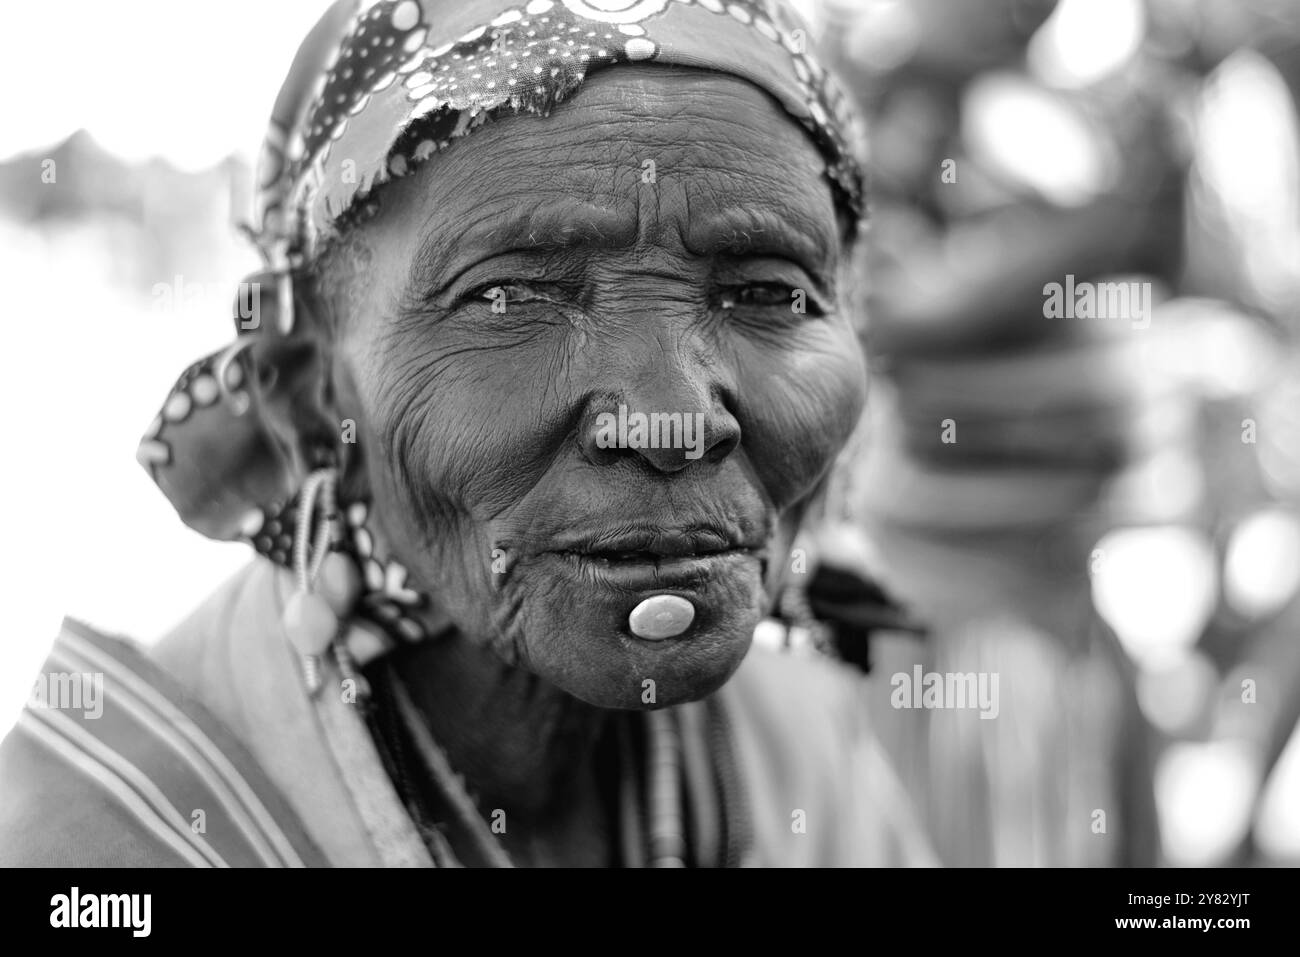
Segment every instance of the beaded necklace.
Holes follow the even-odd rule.
[[[465,867],[444,835],[440,823],[454,824],[466,838],[466,847],[485,867],[515,866],[433,736],[392,663],[385,663],[377,675],[378,695],[371,710],[371,729],[392,779],[438,867]],[[686,867],[688,859],[698,861],[700,848],[689,848],[687,823],[683,805],[683,740],[677,723],[667,710],[645,713],[645,789],[640,788],[628,726],[622,723],[618,730],[619,775],[618,804],[620,854],[625,867]],[[709,856],[708,865],[740,867],[748,851],[750,836],[743,792],[731,750],[729,730],[720,703],[712,699],[706,706],[709,716],[706,746],[716,791],[717,840],[706,842],[718,850]],[[420,794],[417,775],[429,782],[445,805],[447,821],[441,823]],[[696,831],[706,830],[697,822]]]

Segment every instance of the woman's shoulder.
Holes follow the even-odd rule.
[[[118,740],[123,716],[106,701],[117,673],[104,663],[137,656],[140,650],[127,640],[108,638],[70,619],[63,626],[40,672],[35,676],[32,695],[0,746],[0,866],[183,866],[188,862],[179,849],[175,827],[165,824],[153,809],[158,800],[150,791],[141,744],[125,749]]]
[[[291,865],[315,858],[318,854],[270,783],[226,729],[131,641],[103,635],[83,624],[67,620],[36,680],[34,693],[0,747],[0,866],[222,866]]]
[[[805,750],[834,752],[860,736],[864,730],[866,696],[871,692],[871,678],[860,671],[818,652],[777,650],[757,641],[735,675],[725,688],[730,708],[774,744],[790,739],[806,740]]]

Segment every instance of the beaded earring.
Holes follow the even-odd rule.
[[[304,484],[299,497],[293,546],[293,567],[298,589],[285,604],[282,620],[286,634],[301,658],[304,682],[310,695],[315,696],[322,686],[321,657],[333,646],[342,674],[360,684],[363,680],[352,664],[342,633],[341,623],[350,616],[361,592],[360,577],[352,560],[336,549],[341,540],[337,500],[337,471],[333,468],[323,468],[312,472]],[[325,587],[316,591],[317,580]]]

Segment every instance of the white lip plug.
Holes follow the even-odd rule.
[[[628,623],[632,634],[640,638],[650,640],[660,640],[680,635],[690,627],[695,615],[695,608],[689,600],[676,595],[665,594],[653,596],[640,602],[630,613]]]

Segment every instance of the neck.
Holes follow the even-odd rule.
[[[456,772],[465,776],[467,788],[478,797],[480,808],[502,808],[512,820],[542,824],[555,821],[586,802],[578,792],[593,783],[591,771],[593,749],[608,713],[581,702],[527,672],[505,665],[494,653],[458,636],[413,647],[393,663],[427,722],[430,731]]]

